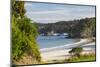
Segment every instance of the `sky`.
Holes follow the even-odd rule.
[[[60,21],[68,21],[78,19],[89,17],[95,17],[95,6],[89,6],[75,5],[61,4],[47,3],[43,3],[29,2],[25,2],[26,15],[25,13],[25,15],[33,21],[39,23],[54,23]]]

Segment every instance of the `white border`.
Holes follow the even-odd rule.
[[[8,0],[2,0],[0,3],[0,67],[6,67],[10,66],[10,1]]]

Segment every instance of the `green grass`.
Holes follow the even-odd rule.
[[[45,64],[52,63],[50,64],[54,63],[52,64],[57,63],[67,63],[80,62],[89,62],[97,60],[96,59],[96,57],[94,53],[92,54],[79,55],[81,56],[79,57],[75,56],[68,58],[70,59],[63,60],[57,61],[59,60],[53,61],[43,62],[40,64]]]
[[[82,55],[79,57],[75,56],[70,58],[64,61],[68,62],[78,62],[91,61],[95,61],[96,60],[95,55],[96,54],[91,54],[87,55]]]

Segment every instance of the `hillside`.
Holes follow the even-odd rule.
[[[59,21],[55,23],[41,24],[43,23],[35,23],[37,24],[39,33],[42,34],[42,33],[47,34],[49,32],[54,31],[56,33],[69,33],[70,37],[83,37],[95,35],[95,28],[96,22],[95,21],[95,17],[91,17],[93,18],[86,18],[77,20],[69,21]]]

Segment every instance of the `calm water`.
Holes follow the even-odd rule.
[[[46,48],[58,46],[69,44],[73,43],[79,40],[75,39],[69,39],[65,37],[67,36],[38,36],[37,41],[41,49],[42,48]]]

